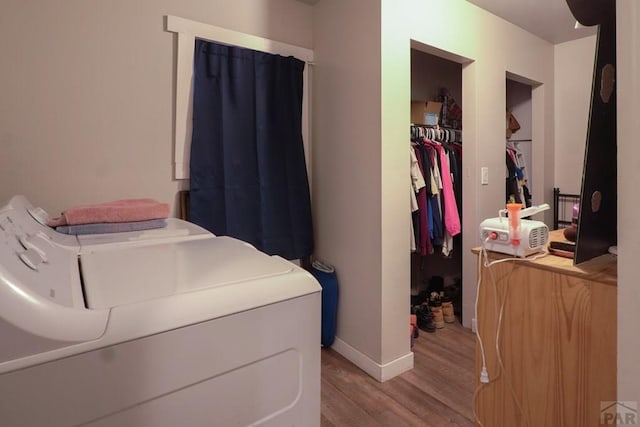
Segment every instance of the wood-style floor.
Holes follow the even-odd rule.
[[[473,426],[473,411],[475,335],[457,322],[431,333],[421,332],[414,345],[414,369],[382,383],[376,381],[332,349],[322,349],[321,386],[321,423],[322,427],[417,426]]]

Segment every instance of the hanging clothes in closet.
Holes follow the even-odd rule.
[[[437,127],[411,126],[411,144],[412,150],[411,163],[412,189],[416,194],[415,198],[417,205],[412,206],[413,245],[411,249],[423,255],[433,254],[438,250],[445,256],[449,256],[453,250],[453,237],[461,232],[461,225],[459,208],[461,192],[455,190],[459,179],[460,164],[462,148],[460,142],[461,131]],[[419,188],[415,183],[423,183]],[[414,177],[419,173],[421,177]]]
[[[524,156],[521,150],[515,146],[513,142],[507,140],[506,147],[506,166],[507,170],[506,185],[506,203],[520,203],[527,207],[532,206],[531,195],[528,186]]]

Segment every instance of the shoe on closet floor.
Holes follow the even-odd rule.
[[[410,344],[411,348],[413,348],[415,344],[415,340],[419,337],[419,329],[417,325],[417,317],[415,314],[411,314],[410,317]]]
[[[429,308],[432,314],[434,323],[436,328],[439,329],[444,328],[444,323],[445,325],[442,306],[440,295],[438,292],[432,292],[430,296],[429,303]]]
[[[429,306],[425,303],[420,305],[414,306],[412,309],[416,316],[418,328],[429,333],[435,332],[436,328]]]
[[[413,307],[418,306],[423,303],[427,301],[428,301],[429,295],[428,291],[426,289],[416,294],[418,295],[411,295],[411,306]]]
[[[427,290],[429,295],[430,295],[434,292],[438,293],[439,294],[444,288],[444,278],[441,276],[432,276],[429,280]]]
[[[448,298],[451,302],[454,310],[454,315],[458,318],[462,318],[462,295],[461,278],[455,278],[454,282],[450,284],[445,285],[444,290],[444,296]]]
[[[449,323],[455,323],[456,319],[454,312],[454,308],[451,299],[445,295],[441,300],[442,311],[444,322]]]
[[[417,316],[415,313],[410,315],[410,323],[411,329],[410,327],[411,334],[413,339],[418,338],[419,334],[419,330],[417,320]]]

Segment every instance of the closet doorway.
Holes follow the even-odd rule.
[[[507,74],[506,83],[506,168],[507,179],[505,192],[506,192],[505,202],[522,203],[524,208],[532,205],[533,183],[533,167],[532,162],[533,156],[532,133],[532,86],[515,80]]]
[[[412,212],[413,235],[416,245],[411,254],[411,303],[414,308],[429,301],[434,291],[452,302],[455,322],[460,323],[462,316],[462,272],[463,266],[462,213],[462,107],[462,64],[424,51],[411,48],[411,98],[412,104],[411,127],[411,149],[418,159],[425,183],[425,194],[421,203],[420,192],[416,193],[418,202],[418,209]],[[451,179],[443,179],[443,173],[449,175]]]

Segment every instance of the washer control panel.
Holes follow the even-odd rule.
[[[44,225],[40,224],[29,214],[28,209],[5,209],[0,212],[0,278],[17,293],[22,293],[26,297],[31,293],[35,293],[58,304],[70,307],[76,307],[84,305],[80,287],[77,251],[77,247],[62,245],[55,241],[51,234],[56,231],[46,229]]]

